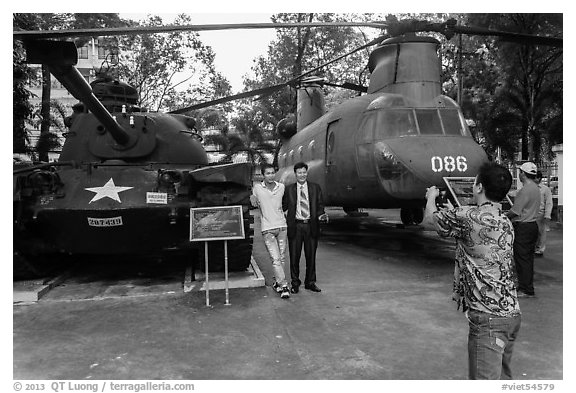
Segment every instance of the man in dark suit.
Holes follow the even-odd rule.
[[[315,257],[320,232],[319,221],[328,221],[328,216],[325,214],[321,188],[318,184],[307,181],[308,166],[303,161],[294,165],[294,170],[297,182],[287,186],[283,198],[283,210],[287,212],[287,220],[291,275],[292,293],[298,293],[301,282],[299,278],[299,264],[303,245],[306,262],[305,288],[315,292],[322,292],[316,284]]]

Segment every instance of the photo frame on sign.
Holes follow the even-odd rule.
[[[475,177],[443,177],[450,194],[451,200],[456,205],[460,207],[474,204],[473,185],[474,185]],[[509,196],[508,195],[500,202],[501,208],[504,211],[509,210],[512,206],[512,202]]]

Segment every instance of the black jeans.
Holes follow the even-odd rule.
[[[530,222],[526,223],[514,223],[515,238],[513,246],[515,266],[518,278],[518,290],[532,295],[535,293],[533,284],[534,270],[534,256],[535,248],[538,236],[538,227],[536,222]]]
[[[316,279],[315,259],[317,246],[318,242],[318,238],[311,236],[310,224],[298,223],[297,221],[295,234],[293,237],[289,237],[290,267],[291,275],[291,282],[292,286],[300,286],[301,282],[299,275],[299,269],[302,246],[304,246],[304,251],[306,262],[306,271],[304,283],[307,285],[314,283]]]

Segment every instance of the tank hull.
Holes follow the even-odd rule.
[[[86,164],[63,169],[54,167],[29,168],[14,175],[14,240],[15,262],[24,259],[35,266],[52,263],[48,257],[61,255],[132,256],[151,258],[188,258],[195,261],[202,257],[204,243],[190,242],[190,209],[197,207],[243,205],[245,239],[229,241],[230,258],[228,267],[232,271],[246,270],[250,262],[253,229],[249,206],[251,166],[247,164],[231,164],[215,166],[119,165]],[[209,269],[213,271],[222,270],[223,264],[216,255],[210,259]],[[217,248],[223,241],[218,241],[210,247]]]

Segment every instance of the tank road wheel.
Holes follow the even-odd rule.
[[[244,220],[244,229],[246,238],[241,240],[228,240],[228,268],[229,272],[238,271],[247,271],[251,261],[254,233],[253,224],[255,219],[248,208],[244,206],[243,210]],[[212,241],[208,242],[209,268],[209,272],[223,272],[225,267],[224,262],[224,241]],[[204,244],[199,250],[199,259],[198,264],[201,271],[205,270]]]
[[[422,223],[424,215],[424,210],[421,208],[401,208],[400,216],[401,220],[404,225],[417,225]]]

